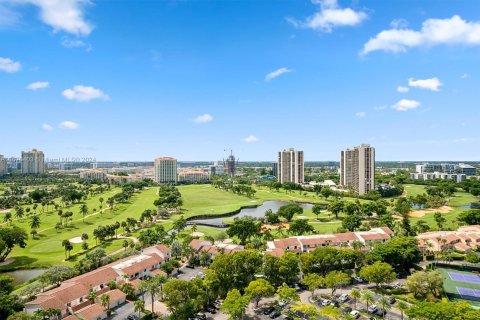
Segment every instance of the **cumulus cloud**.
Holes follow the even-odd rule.
[[[49,82],[44,82],[38,81],[40,82],[34,82],[29,84],[26,88],[30,90],[35,91],[40,89],[44,89],[48,87],[49,87]]]
[[[29,4],[38,8],[40,12],[40,18],[42,22],[52,27],[55,33],[61,31],[73,34],[79,36],[86,36],[90,34],[93,29],[93,27],[91,23],[85,20],[85,6],[92,3],[88,0],[4,0],[5,3],[14,4]]]
[[[41,128],[43,129],[41,130],[48,131],[52,131],[53,129],[53,128],[50,124],[45,123],[43,124],[42,124]]]
[[[67,129],[72,130],[79,128],[80,125],[77,123],[73,121],[64,121],[59,124],[59,128],[63,129]]]
[[[360,111],[362,112],[356,112],[355,115],[356,117],[361,118],[362,118],[366,116],[366,112]]]
[[[265,81],[270,81],[286,73],[289,73],[293,71],[285,67],[283,67],[268,73],[265,77]]]
[[[419,102],[415,100],[402,99],[399,101],[391,107],[398,111],[406,111],[418,108],[420,106],[420,102]]]
[[[259,141],[259,140],[256,136],[252,135],[250,135],[243,139],[244,142],[249,143],[254,143]]]
[[[213,121],[213,116],[210,116],[212,115],[206,113],[198,116],[192,121],[198,124],[200,124],[209,122]]]
[[[95,99],[109,100],[111,98],[102,91],[93,87],[89,86],[77,85],[71,89],[67,89],[62,92],[62,94],[66,99],[84,102],[89,101]]]
[[[438,45],[462,45],[471,46],[480,45],[480,22],[468,22],[457,15],[446,19],[428,19],[423,22],[420,31],[404,28],[394,28],[382,31],[368,41],[365,45],[361,53],[365,55],[374,51],[384,51],[397,53],[404,52],[411,48],[418,47],[430,47]]]
[[[9,73],[13,73],[17,72],[21,69],[21,65],[20,62],[16,61],[13,60],[8,58],[4,58],[0,57],[0,71],[6,72]]]
[[[404,93],[409,92],[409,88],[404,86],[398,86],[397,88],[397,92]]]
[[[410,78],[407,84],[411,87],[419,88],[434,91],[439,91],[440,86],[442,86],[442,84],[438,78],[434,77],[435,78],[423,79],[418,79]]]
[[[338,5],[337,0],[312,0],[312,3],[319,5],[319,11],[302,21],[298,21],[292,18],[287,19],[291,24],[298,28],[306,28],[326,32],[331,32],[335,27],[355,26],[364,21],[368,16],[364,11],[356,11],[351,8],[342,8]]]

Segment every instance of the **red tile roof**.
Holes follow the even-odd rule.
[[[126,298],[126,294],[121,291],[118,289],[116,289],[109,291],[103,294],[105,295],[108,295],[110,298],[110,302],[118,301],[118,300]]]
[[[103,267],[98,269],[76,277],[65,281],[65,283],[74,282],[83,284],[85,287],[89,288],[97,286],[101,284],[106,284],[110,281],[114,280],[119,277],[118,273],[109,267]]]
[[[351,232],[348,232],[344,233],[340,233],[334,234],[335,238],[340,242],[347,242],[360,241],[360,240],[355,233]]]
[[[285,249],[288,247],[293,247],[295,246],[300,247],[301,245],[297,238],[285,238],[283,239],[278,239],[274,240],[274,243],[277,248],[280,248]]]
[[[85,320],[96,320],[104,314],[106,309],[100,304],[96,303],[87,307],[76,312],[76,314]]]

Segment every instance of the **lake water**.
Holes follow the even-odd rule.
[[[261,205],[255,208],[247,208],[241,209],[239,213],[228,217],[215,217],[206,219],[192,220],[191,222],[201,223],[216,224],[222,224],[224,220],[228,219],[228,220],[236,218],[240,218],[249,216],[255,218],[262,218],[265,216],[265,212],[270,209],[274,212],[278,211],[279,208],[283,206],[288,204],[290,202],[273,200],[274,201],[266,201]],[[309,203],[303,203],[299,205],[304,209],[312,209],[313,205]]]
[[[16,271],[0,273],[0,275],[12,276],[15,279],[14,284],[15,286],[18,285],[22,284],[36,278],[37,277],[44,273],[47,269],[32,269],[30,270],[16,270]]]

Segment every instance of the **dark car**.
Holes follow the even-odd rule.
[[[217,310],[213,307],[209,305],[210,306],[206,306],[205,309],[205,311],[210,312],[208,313],[216,314]]]
[[[376,315],[383,318],[387,313],[386,311],[379,308],[373,313]]]
[[[128,316],[127,319],[130,320],[138,320],[138,316],[136,315],[132,314]]]
[[[353,310],[352,308],[347,306],[348,307],[341,307],[341,310],[345,313],[349,313]]]
[[[195,269],[195,266],[191,265],[186,265],[186,267],[191,269]]]
[[[275,308],[271,306],[266,308],[265,308],[263,312],[264,315],[268,315],[274,311],[275,309]]]
[[[207,318],[205,314],[201,313],[198,314],[197,315],[196,313],[195,318],[202,320],[206,320]]]
[[[390,304],[394,304],[396,301],[397,300],[393,297],[388,297],[387,300]]]
[[[280,316],[281,315],[280,311],[276,310],[272,311],[269,315],[269,317],[272,319],[274,319]]]
[[[331,306],[337,307],[339,306],[339,302],[337,300],[333,299],[332,299],[330,303]]]
[[[288,316],[287,316],[282,320],[294,320],[292,317]]]

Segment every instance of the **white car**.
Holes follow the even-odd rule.
[[[331,304],[331,300],[327,299],[324,299],[322,302],[322,306],[329,306]]]
[[[345,294],[339,295],[341,296],[337,299],[340,300],[338,301],[345,302],[349,300],[349,296],[348,295],[344,293]]]
[[[352,310],[350,313],[350,315],[354,317],[356,319],[360,317],[360,315],[359,311],[355,310]]]
[[[373,304],[369,306],[367,310],[369,313],[373,313],[377,310],[377,306],[374,304]]]

